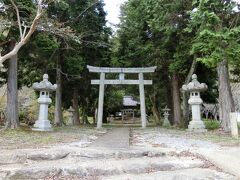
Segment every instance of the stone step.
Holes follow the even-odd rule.
[[[69,154],[69,156],[75,158],[75,157],[87,159],[85,160],[93,160],[100,159],[98,160],[105,159],[112,159],[110,158],[119,159],[127,159],[131,158],[148,157],[163,157],[167,155],[167,154],[171,154],[171,152],[160,150],[150,150],[152,151],[146,150],[137,150],[133,149],[117,151],[104,149],[99,150],[91,149],[87,149],[86,151],[82,151],[76,152]]]
[[[2,165],[0,168],[0,178],[15,179],[39,179],[47,177],[58,176],[76,176],[84,178],[90,176],[114,176],[124,174],[134,174],[154,172],[163,171],[172,171],[182,169],[195,168],[204,166],[204,162],[198,159],[186,157],[175,157],[147,157],[124,159],[105,159],[99,160],[85,161],[81,158],[71,157],[55,161],[30,162],[25,164],[7,165]]]
[[[105,149],[101,149],[97,150],[92,148],[79,149],[75,148],[69,148],[68,150],[64,149],[40,149],[33,152],[34,151],[26,151],[22,152],[20,151],[16,151],[9,153],[5,151],[0,154],[0,166],[2,165],[15,164],[22,163],[26,163],[29,161],[39,161],[37,162],[46,161],[50,161],[59,160],[70,157],[73,158],[80,158],[84,160],[108,159],[112,158],[123,159],[129,158],[146,157],[162,157],[166,155],[167,153],[163,151],[155,150],[157,151],[139,150],[135,150],[133,149],[117,151],[113,150]]]
[[[238,178],[233,176],[232,175],[217,171],[213,169],[195,168],[190,168],[188,169],[183,169],[172,171],[161,171],[149,173],[141,174],[125,174],[113,176],[105,177],[101,177],[101,180],[202,180],[207,179],[226,180],[238,180]]]
[[[30,160],[33,161],[42,161],[47,160],[45,161],[57,160],[62,159],[68,156],[71,152],[62,150],[58,151],[56,149],[51,151],[47,150],[41,150],[40,148],[40,150],[21,152],[22,151],[16,152],[18,151],[9,152],[9,153],[5,151],[5,153],[2,153],[1,151],[0,158],[0,168],[1,166],[1,165],[14,164],[21,163],[25,163]]]

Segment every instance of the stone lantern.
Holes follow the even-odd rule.
[[[191,106],[192,110],[192,122],[191,120],[187,128],[191,131],[198,132],[206,132],[205,126],[201,118],[201,105],[203,102],[201,98],[200,97],[200,92],[207,90],[208,86],[204,83],[199,83],[197,79],[197,75],[195,74],[192,75],[192,80],[189,84],[185,85],[182,86],[182,90],[190,93],[190,98],[188,101],[188,102]]]
[[[52,101],[49,96],[49,93],[56,90],[57,86],[56,84],[52,85],[51,82],[48,81],[48,76],[49,75],[45,74],[43,76],[43,81],[42,81],[39,83],[34,83],[33,85],[33,89],[37,91],[40,91],[40,96],[38,99],[38,103],[40,104],[39,109],[39,113],[38,120],[35,122],[33,130],[38,131],[51,131],[52,129],[52,127],[49,120],[48,119],[48,105],[51,104]]]
[[[74,118],[74,113],[75,111],[72,107],[71,105],[70,108],[68,110],[69,115],[68,116],[68,124],[70,125],[74,125],[74,120],[73,116]]]
[[[164,114],[164,118],[163,127],[169,127],[170,125],[169,118],[168,120],[169,114],[170,109],[166,106],[163,110],[164,112],[163,116]]]

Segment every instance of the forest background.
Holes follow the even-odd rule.
[[[4,67],[1,74],[2,84],[8,83],[7,103],[2,100],[6,105],[6,128],[19,128],[19,118],[30,124],[36,119],[30,115],[34,105],[21,109],[18,104],[17,90],[24,86],[31,87],[34,82],[41,80],[44,73],[49,73],[51,83],[55,81],[58,85],[52,108],[56,112],[53,121],[55,125],[60,126],[64,124],[63,112],[71,105],[78,110],[74,114],[74,121],[76,125],[88,123],[88,117],[93,116],[97,105],[98,93],[97,87],[91,86],[90,81],[95,75],[89,74],[86,65],[118,67],[139,67],[158,66],[157,71],[151,77],[154,81],[153,86],[146,88],[147,105],[149,114],[153,114],[156,124],[161,125],[161,116],[162,110],[166,105],[171,109],[170,116],[171,123],[177,126],[186,126],[189,121],[188,95],[180,90],[182,84],[190,82],[192,73],[197,73],[200,82],[205,82],[210,89],[201,96],[206,103],[219,103],[219,119],[224,130],[228,131],[230,127],[229,113],[236,110],[231,90],[231,82],[238,82],[239,74],[240,47],[239,42],[239,6],[236,1],[226,0],[162,0],[158,1],[152,0],[129,0],[121,8],[120,24],[116,33],[106,26],[106,13],[104,9],[104,2],[100,0],[60,0],[49,2],[44,0],[40,6],[43,12],[30,39],[16,54],[4,62]],[[21,35],[31,27],[34,17],[36,17],[38,1],[20,0],[15,2],[10,0],[1,0],[0,16],[1,22],[1,31],[0,40],[1,54],[6,54],[13,49],[21,40]],[[122,95],[129,95],[138,96],[137,87],[106,86],[105,108],[105,119],[110,114],[117,111],[122,107]],[[20,28],[16,8],[19,10],[20,22]]]

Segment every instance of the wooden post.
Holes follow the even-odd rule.
[[[135,123],[135,112],[133,108],[133,123]]]
[[[146,126],[146,116],[145,101],[144,86],[144,82],[143,73],[139,73],[139,86],[140,98],[141,114],[142,128],[145,128]]]
[[[120,111],[122,112],[122,123],[123,125],[124,115],[124,110]]]
[[[99,93],[98,108],[98,113],[97,124],[97,128],[102,128],[102,122],[103,114],[103,110],[104,94],[104,87],[105,73],[101,72],[100,75],[100,80]]]

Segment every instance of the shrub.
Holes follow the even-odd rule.
[[[206,119],[204,119],[204,122],[206,129],[211,130],[217,129],[220,128],[220,122],[216,120]]]

